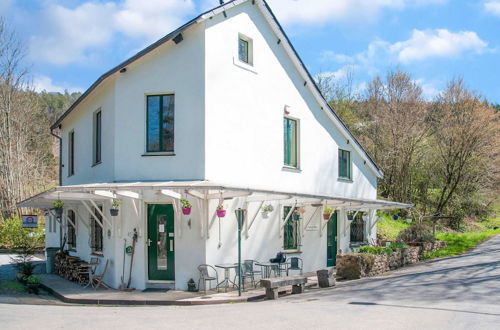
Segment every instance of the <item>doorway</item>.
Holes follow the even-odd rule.
[[[175,280],[175,242],[174,219],[174,212],[172,204],[148,204],[148,238],[147,242],[148,246],[148,276],[149,280]]]

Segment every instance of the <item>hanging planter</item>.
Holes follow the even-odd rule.
[[[60,200],[55,200],[52,204],[57,217],[60,218],[61,218],[63,213],[63,209],[64,203]]]
[[[182,205],[182,213],[185,215],[190,215],[192,207],[191,203],[186,199],[181,199],[180,201]]]
[[[274,209],[272,205],[270,204],[266,205],[265,204],[262,208],[262,218],[267,219],[269,217],[269,213],[273,211]]]
[[[110,211],[110,215],[113,216],[118,216],[119,212],[119,207],[121,204],[121,200],[117,199],[113,199],[113,200]]]
[[[328,207],[325,207],[323,214],[323,218],[326,222],[327,221],[330,219],[333,212],[333,208],[326,206]]]
[[[221,204],[220,204],[217,206],[216,213],[219,218],[221,218],[225,217],[226,213],[226,210],[225,210],[223,205]]]

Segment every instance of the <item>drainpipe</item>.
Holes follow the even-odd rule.
[[[59,141],[59,180],[59,184],[57,185],[61,186],[62,184],[62,137],[54,133],[53,129],[50,130],[51,135],[58,139]],[[60,126],[59,127],[60,129]]]

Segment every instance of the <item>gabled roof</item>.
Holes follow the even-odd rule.
[[[312,93],[323,110],[349,142],[353,142],[353,147],[362,157],[369,167],[379,179],[383,177],[383,172],[373,160],[359,142],[325,99],[315,81],[298,54],[269,6],[265,0],[251,0],[252,4],[257,5],[275,33],[295,66],[304,79],[304,83]],[[61,115],[51,127],[51,129],[57,128],[68,114],[72,111],[94,90],[106,79],[124,68],[172,39],[193,25],[201,22],[225,11],[240,4],[250,1],[250,0],[231,0],[199,15],[180,27],[173,31],[118,65],[102,75]]]

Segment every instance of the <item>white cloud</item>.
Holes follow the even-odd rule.
[[[63,93],[67,90],[70,93],[75,92],[79,92],[83,91],[83,88],[71,86],[62,86],[55,84],[54,83],[51,78],[50,78],[46,76],[36,76],[33,80],[33,85],[34,89],[38,92],[46,91],[47,92],[58,92]]]
[[[383,9],[389,9],[400,10],[412,6],[421,6],[443,4],[448,0],[316,0],[312,2],[309,0],[268,0],[272,9],[276,14],[279,20],[285,24],[321,24],[331,22],[370,22],[376,20]]]
[[[142,44],[151,42],[165,35],[186,21],[186,16],[196,11],[193,0],[123,0],[119,2],[88,2],[74,8],[64,7],[67,3],[56,1],[48,1],[40,13],[40,17],[34,16],[33,20],[39,20],[36,31],[30,42],[30,53],[33,60],[62,65],[73,63],[81,63],[93,59],[103,47],[109,44],[117,33],[121,33],[129,37],[140,39]]]
[[[488,12],[494,15],[499,16],[500,16],[500,1],[496,0],[494,1],[488,1],[484,3],[484,9]]]
[[[422,60],[433,57],[454,57],[468,51],[478,53],[486,50],[488,44],[479,38],[475,32],[467,31],[463,31],[455,33],[444,29],[438,29],[436,30],[413,30],[411,37],[407,40],[402,42],[398,42],[390,46],[390,52],[396,54],[399,61],[406,63],[417,60]]]
[[[420,86],[422,90],[422,95],[424,99],[428,100],[432,100],[441,93],[442,89],[436,86],[440,83],[436,82],[430,82],[422,78],[419,79],[416,79],[414,82]]]
[[[126,0],[122,8],[115,13],[114,18],[117,30],[131,37],[144,37],[150,40],[158,39],[184,23],[184,17],[194,11],[195,7],[192,0]]]

